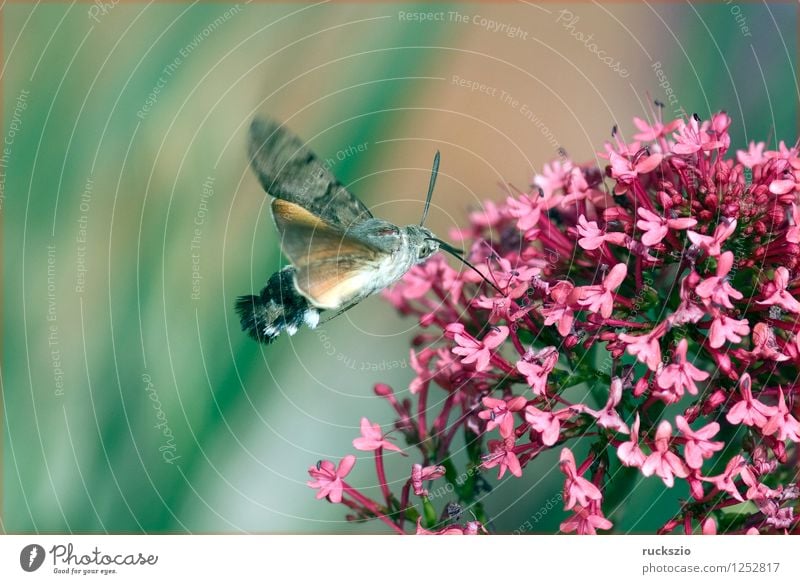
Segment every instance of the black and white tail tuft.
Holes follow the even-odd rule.
[[[319,322],[319,310],[310,304],[307,299],[297,291],[294,281],[294,268],[289,266],[273,274],[258,296],[250,295],[238,297],[235,307],[243,329],[255,340],[267,344],[271,343],[281,332],[286,331],[291,337],[304,324],[314,329]]]

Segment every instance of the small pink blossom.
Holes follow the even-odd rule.
[[[635,163],[628,158],[620,155],[612,151],[609,155],[609,160],[611,164],[611,176],[617,180],[615,191],[616,194],[622,194],[626,192],[630,184],[635,180],[639,174],[648,174],[658,167],[662,160],[663,156],[659,153],[643,156]]]
[[[764,155],[765,142],[757,142],[751,141],[747,151],[739,150],[737,152],[737,160],[747,168],[753,168],[756,164],[761,164],[767,160],[767,159]]]
[[[630,335],[626,333],[619,334],[618,338],[627,345],[626,349],[629,354],[636,357],[638,361],[646,364],[652,371],[656,371],[661,361],[661,353],[659,339],[664,333],[663,327],[658,327],[652,331],[643,335]]]
[[[522,194],[517,197],[508,197],[506,202],[511,216],[517,219],[517,227],[521,232],[526,232],[536,227],[539,222],[541,214],[541,210],[537,198],[524,194]]]
[[[597,285],[585,286],[580,289],[580,296],[578,302],[581,306],[585,306],[591,312],[598,312],[605,318],[610,318],[613,309],[614,293],[624,280],[627,273],[627,266],[623,263],[617,263],[609,272],[604,279],[601,285]]]
[[[557,190],[565,189],[571,171],[574,166],[572,162],[568,160],[563,162],[556,160],[550,163],[544,164],[542,175],[536,175],[533,180],[534,185],[542,189],[545,201],[551,199]]]
[[[800,442],[800,422],[792,416],[786,404],[783,388],[779,388],[779,395],[778,404],[762,429],[764,435],[776,434],[776,438],[781,441],[788,439],[796,443]]]
[[[701,469],[704,459],[708,459],[712,457],[714,453],[720,450],[725,446],[724,442],[718,441],[713,442],[709,440],[719,432],[720,428],[718,423],[712,422],[697,430],[692,430],[687,421],[682,415],[676,417],[676,424],[679,430],[686,438],[686,442],[684,448],[684,458],[688,466],[693,469]]]
[[[608,530],[613,527],[613,523],[604,517],[598,506],[596,510],[577,505],[573,509],[573,515],[568,519],[560,524],[560,532],[567,533],[575,532],[579,535],[596,535],[596,529]]]
[[[320,499],[327,497],[331,503],[340,503],[342,499],[343,485],[342,479],[348,475],[355,464],[356,458],[352,455],[347,455],[341,460],[337,470],[331,461],[326,460],[320,462],[317,466],[313,466],[308,469],[309,475],[315,480],[306,482],[308,486],[319,490],[315,498]]]
[[[707,517],[702,523],[702,535],[717,535],[717,525],[713,517]]]
[[[573,412],[568,409],[563,409],[556,412],[539,409],[532,405],[528,405],[525,409],[524,417],[527,422],[531,424],[531,428],[539,434],[543,445],[548,446],[554,445],[558,440],[560,435],[561,421],[567,419],[573,415]]]
[[[745,459],[740,455],[736,455],[728,462],[724,471],[719,475],[712,477],[707,477],[703,480],[713,483],[716,488],[721,491],[726,492],[739,501],[744,502],[744,499],[738,490],[734,482],[736,478],[740,473],[745,465]]]
[[[694,381],[704,381],[709,378],[709,373],[700,370],[687,360],[688,341],[684,338],[679,342],[675,352],[676,362],[665,367],[657,376],[657,383],[660,388],[665,389],[672,389],[679,398],[683,395],[684,389],[692,395],[697,395],[699,391]]]
[[[498,479],[502,478],[507,470],[513,475],[520,478],[522,474],[520,463],[514,451],[515,441],[513,437],[509,437],[502,440],[490,440],[488,443],[489,454],[484,456],[482,464],[483,468],[489,469],[499,465]]]
[[[415,495],[423,497],[428,496],[428,491],[424,489],[423,484],[425,481],[434,480],[443,477],[445,474],[445,467],[441,466],[428,466],[424,467],[419,464],[412,464],[411,483]]]
[[[776,269],[770,288],[771,293],[764,301],[757,301],[757,304],[770,306],[776,305],[791,313],[800,313],[800,302],[791,294],[787,290],[790,278],[788,270],[785,267],[781,266]]]
[[[726,419],[733,424],[743,424],[747,426],[755,426],[761,428],[766,424],[768,419],[775,413],[775,408],[764,404],[753,397],[751,386],[751,379],[749,373],[745,373],[741,378],[739,382],[739,391],[743,399],[732,406],[726,416]]]
[[[739,300],[743,299],[743,294],[732,287],[727,281],[727,277],[732,267],[734,259],[733,252],[727,251],[719,255],[717,259],[716,275],[708,278],[704,280],[696,287],[695,291],[702,299],[712,302],[730,309],[734,308],[730,299]]]
[[[457,525],[450,525],[445,527],[438,531],[433,531],[423,528],[421,524],[423,518],[418,516],[415,535],[475,535],[481,532],[486,533],[486,530],[480,522],[476,521],[469,522],[463,526]]]
[[[534,394],[538,396],[545,395],[548,376],[555,366],[559,358],[559,354],[555,347],[549,346],[537,351],[528,351],[516,365],[518,371],[524,375]]]
[[[521,396],[513,397],[508,400],[489,397],[484,397],[482,401],[483,405],[489,409],[481,411],[478,415],[481,419],[488,420],[487,424],[486,431],[491,431],[498,427],[503,438],[511,437],[514,432],[514,412],[518,412],[526,406],[527,400]]]
[[[721,245],[732,235],[736,228],[737,224],[737,219],[731,219],[723,218],[721,223],[717,225],[712,236],[702,235],[691,230],[686,233],[692,243],[698,246],[711,256],[714,257],[721,255]]]
[[[566,476],[564,488],[564,496],[566,500],[565,506],[565,510],[571,509],[578,504],[583,507],[587,507],[591,501],[599,501],[603,498],[600,490],[590,481],[578,475],[574,455],[568,447],[561,450],[560,461],[561,470]]]
[[[637,207],[637,213],[640,218],[635,225],[644,232],[641,238],[641,242],[647,246],[653,246],[661,242],[667,234],[669,229],[682,230],[694,227],[698,222],[692,218],[684,218],[668,219],[657,214],[643,207]]]
[[[458,323],[449,325],[446,330],[455,336],[453,337],[458,346],[451,348],[454,354],[462,356],[461,363],[466,364],[475,363],[475,371],[484,371],[488,368],[491,357],[491,351],[501,345],[508,335],[509,331],[508,327],[504,326],[500,326],[486,334],[483,339],[479,341],[467,333],[462,325]]]
[[[762,322],[755,324],[752,331],[753,349],[748,355],[755,360],[771,360],[781,362],[789,360],[789,356],[783,354],[776,340],[774,331],[770,326]]]
[[[639,445],[639,435],[640,417],[637,411],[634,423],[631,426],[630,440],[619,445],[617,449],[617,455],[623,465],[631,467],[641,467],[647,458]]]
[[[633,121],[640,133],[633,135],[634,139],[651,142],[664,137],[668,134],[672,132],[681,125],[682,120],[678,119],[672,121],[666,124],[657,119],[651,124],[637,117],[633,117]]]
[[[655,441],[655,448],[651,454],[647,457],[641,468],[642,472],[645,476],[651,476],[655,474],[662,478],[665,485],[671,488],[674,484],[674,477],[685,478],[689,475],[689,471],[683,460],[670,450],[670,443],[672,428],[668,421],[664,420],[659,424],[656,432]]]
[[[727,340],[733,343],[741,343],[743,336],[749,334],[750,329],[747,319],[738,320],[727,316],[721,313],[717,313],[713,320],[709,329],[709,343],[710,347],[716,349],[722,347]]]
[[[593,250],[597,249],[607,242],[620,246],[625,245],[627,238],[626,234],[622,232],[606,232],[600,229],[596,221],[588,221],[584,215],[581,215],[578,220],[577,230],[580,237],[578,243],[584,250]]]
[[[353,445],[357,450],[366,451],[373,451],[382,448],[399,452],[402,452],[402,449],[387,439],[382,432],[379,424],[371,424],[366,417],[362,417],[361,422],[361,432],[362,436],[353,440]]]
[[[676,142],[672,149],[674,153],[682,155],[688,155],[703,151],[707,151],[719,148],[723,146],[723,142],[714,139],[701,127],[700,123],[696,118],[692,117],[689,121],[682,123],[675,135]]]
[[[618,377],[614,377],[611,382],[609,392],[609,396],[606,404],[601,410],[596,411],[586,408],[586,412],[596,418],[598,426],[627,434],[629,431],[628,427],[622,419],[616,409],[620,402],[622,397],[622,380]]]

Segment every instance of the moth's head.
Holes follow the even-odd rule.
[[[418,263],[423,261],[438,251],[440,245],[434,234],[426,227],[418,225],[409,225],[405,227],[407,235],[410,249],[414,250],[415,256],[414,260]]]

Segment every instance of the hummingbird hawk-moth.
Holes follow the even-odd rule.
[[[373,216],[365,205],[338,181],[319,158],[295,135],[275,121],[256,118],[250,126],[248,151],[251,165],[265,191],[273,197],[271,205],[272,216],[280,238],[280,247],[291,263],[271,276],[259,295],[240,296],[235,304],[243,330],[258,342],[271,343],[284,331],[293,336],[303,324],[315,329],[323,311],[343,312],[367,297],[395,283],[415,265],[423,262],[440,249],[453,253],[468,265],[455,248],[437,238],[424,224],[438,172],[440,152],[436,152],[422,219],[419,225],[398,226]]]

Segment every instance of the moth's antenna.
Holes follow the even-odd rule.
[[[437,238],[425,238],[427,239],[438,242],[441,248],[458,259],[468,267],[474,271],[488,284],[495,290],[502,295],[504,294],[502,291],[472,264],[461,255],[464,252]]]
[[[428,192],[420,225],[421,227],[423,225],[427,217],[434,188],[439,169],[440,157],[440,152],[437,150],[435,155],[430,179]]]

